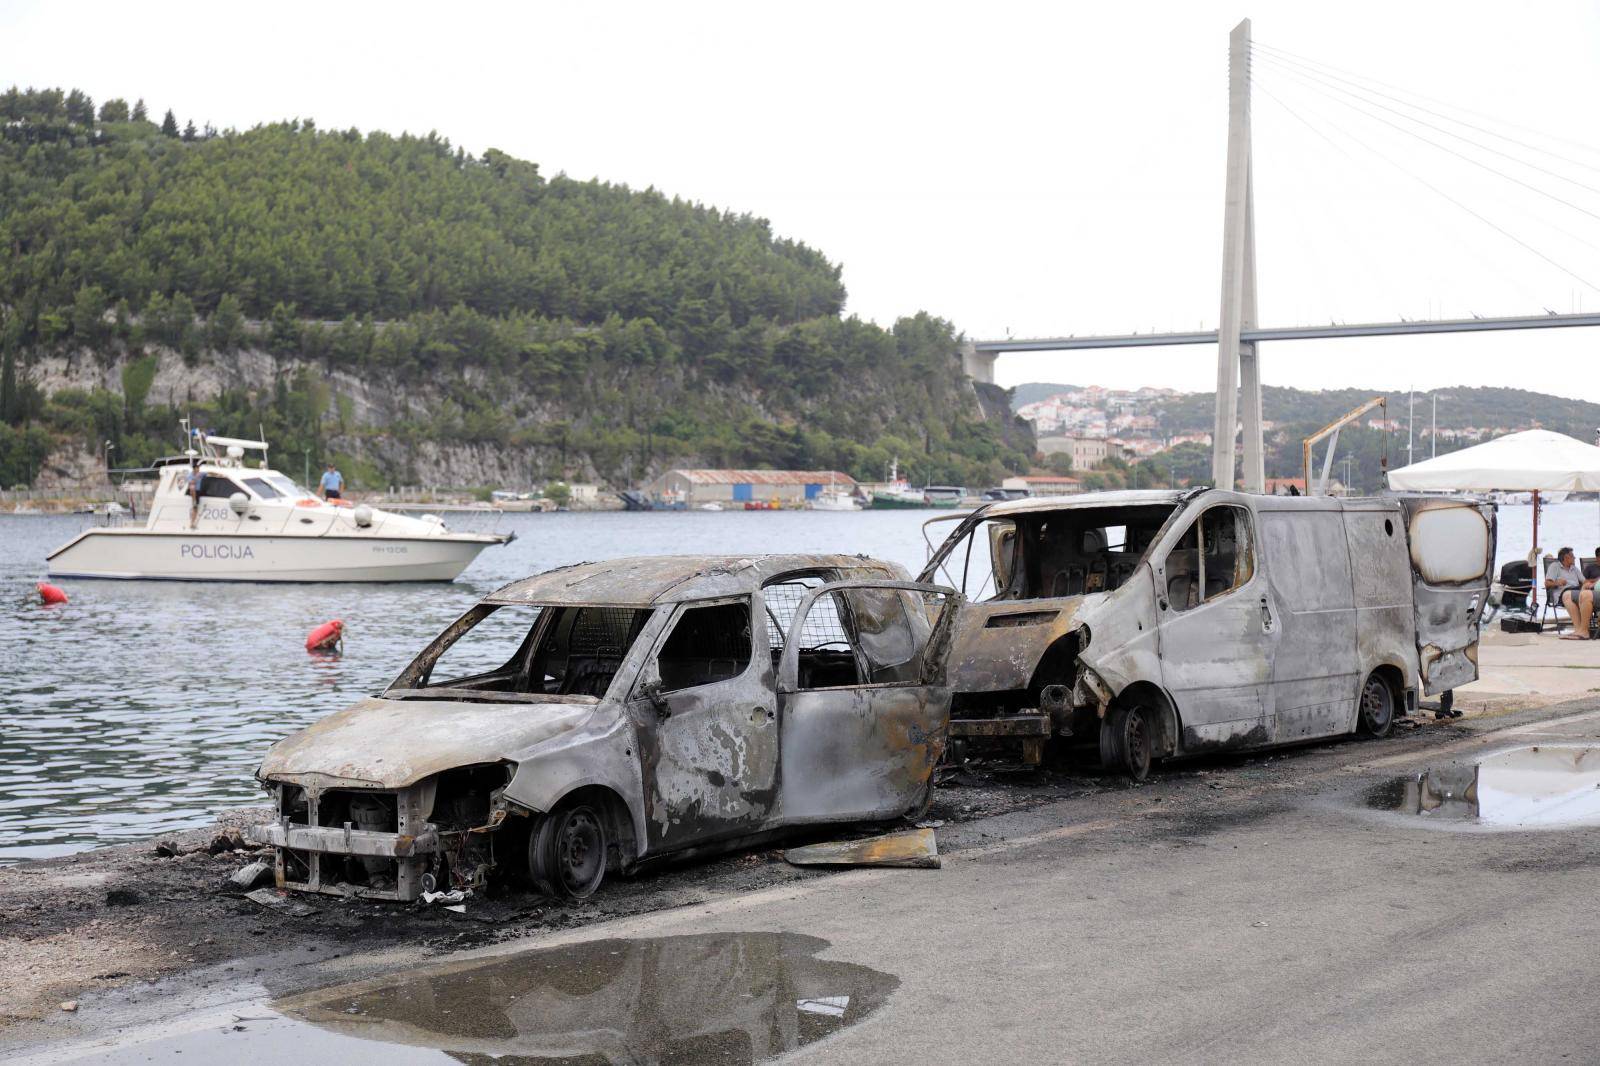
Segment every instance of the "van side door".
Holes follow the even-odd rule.
[[[1479,623],[1488,593],[1496,545],[1496,515],[1492,504],[1466,500],[1401,496],[1412,572],[1415,630],[1419,670],[1425,694],[1434,695],[1474,681],[1478,676],[1477,650]]]
[[[891,817],[919,810],[932,794],[933,772],[947,741],[952,690],[945,675],[950,639],[961,598],[952,588],[913,582],[865,580],[829,583],[807,593],[797,608],[778,661],[781,756],[777,821],[788,824]]]
[[[1272,509],[1264,502],[1259,513],[1262,549],[1279,630],[1273,672],[1273,698],[1279,743],[1347,733],[1355,727],[1356,698],[1362,682],[1357,654],[1357,630],[1351,553],[1342,510],[1332,504],[1322,508]]]
[[[1184,753],[1271,743],[1274,738],[1271,685],[1276,637],[1275,619],[1268,602],[1265,576],[1260,573],[1251,510],[1239,504],[1216,503],[1175,525],[1180,532],[1156,561],[1155,575],[1163,684],[1177,706],[1182,723],[1181,749]]]

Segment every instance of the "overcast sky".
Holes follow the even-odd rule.
[[[1600,309],[1600,14],[1593,3],[1088,4],[894,3],[143,4],[0,1],[0,83],[85,89],[98,101],[120,95],[218,128],[307,115],[326,127],[438,132],[475,153],[493,146],[578,178],[601,177],[760,215],[843,264],[851,312],[885,324],[922,308],[948,318],[972,338],[1215,327],[1218,308],[1229,30],[1248,14],[1258,43],[1254,112],[1261,320],[1266,325]],[[1304,388],[1517,385],[1600,401],[1600,330],[1559,330],[1410,339],[1281,343],[1264,348],[1264,380]],[[1214,348],[1002,357],[999,378],[1205,389],[1215,382]]]

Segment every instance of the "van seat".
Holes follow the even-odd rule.
[[[1047,595],[1051,597],[1061,597],[1078,595],[1083,592],[1085,569],[1081,564],[1069,564],[1056,571],[1048,584]]]
[[[572,657],[568,659],[559,694],[604,697],[620,665],[620,659],[602,658]]]

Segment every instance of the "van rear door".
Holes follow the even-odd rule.
[[[1415,631],[1419,670],[1425,694],[1435,695],[1478,679],[1477,649],[1480,617],[1486,601],[1495,552],[1496,526],[1494,505],[1475,501],[1421,496],[1399,498],[1405,518],[1413,587]]]

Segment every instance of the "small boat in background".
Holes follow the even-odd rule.
[[[965,487],[959,486],[938,486],[930,485],[923,488],[923,494],[928,506],[939,508],[951,508],[959,506],[965,498],[967,494]]]
[[[898,474],[898,461],[896,457],[891,464],[888,483],[872,491],[870,507],[874,509],[919,509],[928,507],[928,503],[922,490],[914,488]]]
[[[811,510],[830,511],[854,511],[860,509],[860,502],[852,492],[839,488],[834,480],[830,480],[826,488],[807,502]]]

